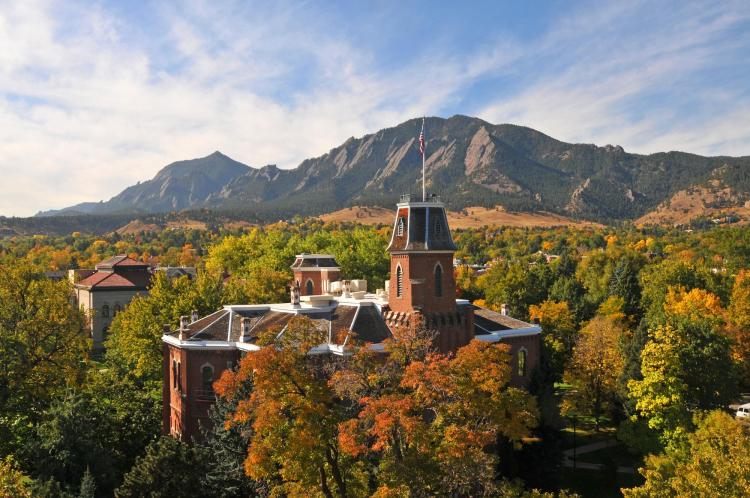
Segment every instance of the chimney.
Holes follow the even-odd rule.
[[[179,340],[181,341],[186,340],[186,333],[188,329],[188,323],[189,317],[186,315],[184,315],[180,317]]]
[[[199,317],[198,311],[196,310],[192,310],[191,315],[191,323],[198,321]]]
[[[500,311],[501,315],[506,316],[507,316],[507,306],[504,302],[501,306],[501,310]]]
[[[241,333],[240,338],[240,342],[250,342],[251,338],[250,330],[251,330],[250,317],[241,317],[240,323]]]

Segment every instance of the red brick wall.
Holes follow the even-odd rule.
[[[203,390],[202,367],[207,364],[214,368],[213,379],[217,381],[223,371],[229,367],[228,362],[235,366],[239,359],[239,352],[235,350],[218,350],[184,349],[171,345],[165,344],[164,355],[166,359],[165,372],[163,423],[163,430],[165,434],[179,435],[182,440],[200,439],[200,422],[207,423],[208,408],[214,403],[212,392]],[[172,364],[173,359],[180,363],[180,375],[178,388],[173,387]]]
[[[323,286],[322,282],[325,280],[332,282],[336,281],[340,279],[340,272],[337,270],[309,270],[305,271],[297,269],[294,270],[294,279],[300,283],[300,295],[303,296],[308,295],[307,290],[307,281],[311,280],[313,284],[313,293],[310,295],[319,295],[323,293]]]
[[[527,386],[534,370],[539,366],[540,350],[540,334],[512,337],[505,338],[502,342],[511,346],[511,374],[512,372],[511,384],[516,386],[525,387]],[[521,349],[525,349],[527,353],[526,358],[526,376],[520,376],[519,371],[518,356]]]
[[[453,272],[453,253],[398,253],[391,255],[391,266],[389,290],[389,305],[392,310],[398,312],[409,312],[419,307],[423,313],[455,311],[455,282]],[[439,264],[442,268],[442,297],[436,297],[435,267]],[[397,298],[397,286],[396,269],[400,265],[403,272],[402,296]],[[411,283],[416,281],[421,283]]]

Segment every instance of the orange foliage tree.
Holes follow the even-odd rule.
[[[365,344],[357,344],[346,359],[311,354],[319,344],[326,342],[326,332],[307,319],[297,319],[280,336],[275,331],[262,350],[247,355],[236,372],[226,372],[214,387],[220,396],[231,399],[246,380],[251,379],[254,387],[250,397],[241,401],[226,423],[251,422],[253,430],[244,467],[248,476],[269,482],[272,494],[340,496],[388,496],[436,494],[475,495],[494,491],[498,457],[493,448],[501,437],[519,445],[536,424],[537,411],[534,399],[524,391],[509,386],[511,371],[507,346],[474,341],[451,356],[436,354],[432,348],[434,334],[424,330],[398,331],[396,339],[385,342],[385,352],[375,352]]]

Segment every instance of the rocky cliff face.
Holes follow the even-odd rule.
[[[750,166],[750,158],[704,157],[677,152],[646,155],[628,154],[620,146],[564,143],[529,128],[506,124],[494,125],[473,117],[456,116],[449,118],[427,118],[426,123],[426,181],[428,190],[442,195],[450,208],[459,209],[468,206],[501,206],[518,211],[542,210],[600,221],[638,218],[678,191],[719,177],[719,181],[743,183],[741,172]],[[351,205],[375,205],[392,207],[401,193],[421,191],[421,162],[416,141],[421,127],[421,119],[414,119],[360,138],[351,138],[322,156],[305,160],[296,168],[286,171],[270,165],[255,170],[218,153],[197,160],[174,163],[163,170],[152,180],[129,188],[106,203],[86,203],[89,212],[108,212],[144,209],[153,212],[202,207],[253,211],[273,217],[320,214]],[[744,184],[734,190],[750,191]]]

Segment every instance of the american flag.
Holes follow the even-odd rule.
[[[419,137],[419,152],[421,156],[424,156],[425,149],[424,132],[424,121],[423,119],[422,128]]]

